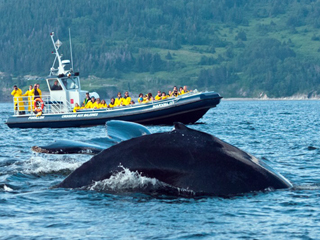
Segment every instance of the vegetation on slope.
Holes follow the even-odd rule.
[[[48,34],[52,31],[64,44],[62,48],[65,58],[69,58],[68,29],[72,32],[75,71],[80,71],[83,87],[92,90],[99,90],[101,94],[109,95],[118,90],[128,90],[134,93],[168,89],[175,85],[187,85],[192,88],[216,90],[226,97],[258,97],[266,94],[271,97],[291,96],[297,94],[305,94],[320,93],[319,66],[320,18],[320,2],[313,0],[290,1],[286,0],[188,0],[171,1],[167,0],[139,0],[135,1],[125,0],[94,0],[48,1],[0,0],[0,13],[2,17],[0,24],[0,63],[2,98],[7,97],[13,83],[17,83],[25,88],[29,83],[24,75],[43,76],[47,75],[53,61],[51,41]]]

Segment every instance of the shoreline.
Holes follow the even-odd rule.
[[[320,98],[222,98],[221,101],[320,101]],[[13,102],[7,101],[0,101],[0,104],[11,103]]]
[[[225,98],[222,95],[223,99],[222,97],[221,101],[318,101],[320,100],[320,96],[313,97],[309,98],[307,96],[285,97],[275,98],[261,97],[263,98],[255,97],[251,97],[253,98],[247,97],[248,98],[235,97]],[[0,103],[11,103],[13,102],[7,99],[6,100],[2,99],[1,98]]]

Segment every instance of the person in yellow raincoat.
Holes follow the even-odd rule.
[[[34,111],[33,103],[34,105],[34,100],[38,98],[42,98],[42,94],[40,89],[38,88],[37,84],[34,84],[34,87],[31,92],[32,94],[32,108]]]
[[[84,107],[87,109],[89,109],[94,108],[94,104],[96,101],[94,96],[91,96],[91,100],[87,102],[86,106]]]
[[[116,107],[117,105],[115,103],[115,99],[112,97],[108,106],[110,108]]]
[[[105,100],[102,100],[100,106],[100,108],[106,108],[109,106],[107,105]]]
[[[161,100],[163,100],[169,97],[168,96],[165,92],[162,92],[162,95]]]
[[[118,94],[116,98],[115,99],[115,105],[118,106],[122,106],[123,104],[123,100],[124,100],[121,95],[121,92],[118,92]]]
[[[122,102],[124,106],[127,105],[129,105],[131,102],[131,96],[130,98],[129,94],[127,90],[125,93],[124,99],[123,97],[123,102]]]
[[[155,100],[161,100],[162,98],[162,94],[160,90],[158,90],[158,94],[155,96]]]
[[[92,104],[92,108],[97,109],[101,108],[100,107],[101,101],[100,103],[100,98],[97,98],[95,102]]]
[[[40,89],[38,88],[37,84],[34,84],[34,87],[31,92],[33,97],[32,100],[35,100],[37,98],[42,98],[42,94]]]
[[[148,93],[147,96],[147,98],[143,100],[143,103],[152,102],[154,99],[152,95],[152,93]]]
[[[83,102],[80,108],[80,110],[85,109],[85,104]]]
[[[18,111],[20,116],[20,114],[25,114],[24,102],[23,101],[22,94],[22,90],[20,89],[15,85],[14,84],[14,89],[11,93],[12,96],[13,94],[14,100],[14,109]]]
[[[32,108],[32,100],[33,92],[32,94],[33,86],[31,85],[30,84],[29,89],[21,96],[27,96],[28,98],[28,111],[30,112]]]
[[[191,92],[187,90],[187,86],[185,86],[184,85],[183,90],[180,91],[182,95],[183,94]]]
[[[81,109],[78,103],[75,103],[75,108],[74,106],[73,112],[76,112]]]

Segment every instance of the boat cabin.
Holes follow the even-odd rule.
[[[73,72],[73,65],[72,61],[68,60],[62,60],[62,55],[59,54],[59,49],[62,44],[62,42],[58,40],[55,43],[54,39],[54,35],[53,31],[50,35],[55,51],[51,53],[55,54],[55,58],[48,77],[47,76],[46,81],[49,91],[49,95],[42,95],[40,99],[35,99],[28,97],[20,97],[14,99],[15,109],[15,115],[19,115],[24,114],[30,115],[37,114],[37,109],[42,113],[63,113],[72,112],[77,102],[80,107],[84,99],[87,91],[81,89],[80,79],[79,76],[79,72]],[[98,97],[98,93],[92,93],[97,97]],[[55,69],[55,64],[57,66]],[[71,41],[70,44],[71,47]]]
[[[50,99],[51,101],[55,101],[61,103],[61,102],[66,103],[63,105],[69,109],[73,109],[75,105],[75,103],[79,103],[80,107],[82,102],[85,97],[86,91],[81,90],[80,80],[78,75],[76,72],[76,74],[68,76],[54,77],[50,77],[46,79],[50,95]]]
[[[69,111],[74,108],[75,104],[77,103],[81,106],[82,101],[85,97],[86,91],[81,90],[81,86],[79,76],[79,72],[73,72],[73,63],[68,60],[61,60],[62,55],[59,55],[58,51],[62,43],[58,40],[54,43],[54,34],[53,32],[50,34],[53,45],[55,49],[55,59],[51,68],[49,76],[46,80],[49,90],[51,103],[54,102],[59,103],[64,103],[65,111]],[[58,66],[59,67],[55,68],[55,63],[58,62]],[[71,55],[72,51],[71,49]],[[72,64],[72,66],[69,65]],[[71,58],[72,59],[72,54]]]

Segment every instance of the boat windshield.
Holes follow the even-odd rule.
[[[62,90],[62,88],[58,80],[56,79],[49,79],[48,81],[51,91]]]
[[[62,79],[62,81],[64,85],[67,90],[74,89],[79,89],[79,79],[76,77],[72,78],[68,78]]]

